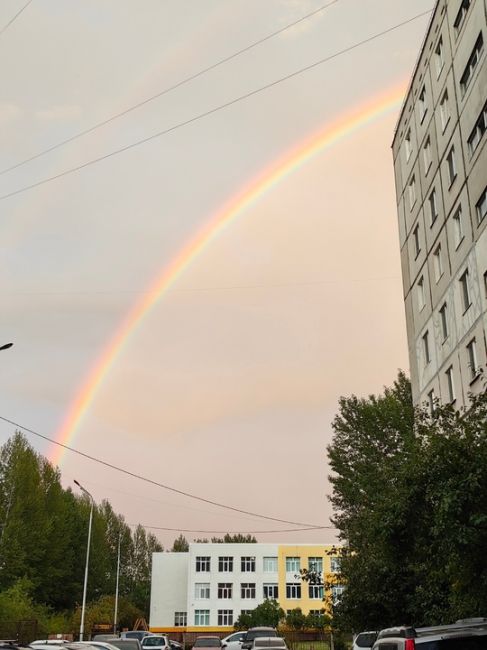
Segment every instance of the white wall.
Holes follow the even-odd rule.
[[[174,627],[174,611],[187,611],[188,554],[189,553],[153,553],[152,562],[151,601],[150,610],[150,628],[169,627]]]

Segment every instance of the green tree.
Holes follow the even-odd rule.
[[[183,534],[181,533],[178,538],[174,540],[172,548],[171,547],[171,552],[188,552],[189,550],[189,544],[187,540]]]
[[[438,406],[432,417],[423,410],[413,409],[409,381],[401,372],[394,385],[379,396],[340,398],[340,410],[333,423],[334,437],[328,449],[333,490],[334,522],[346,544],[342,554],[341,577],[347,587],[339,603],[334,609],[334,618],[341,628],[350,630],[373,629],[410,621],[417,625],[449,621],[461,617],[481,615],[487,595],[487,556],[481,550],[487,542],[487,393],[473,397],[468,411],[457,412],[450,406]]]
[[[285,619],[285,623],[291,630],[296,631],[302,630],[306,626],[307,620],[307,616],[302,612],[301,608],[295,608],[287,612]]]
[[[249,613],[240,615],[235,624],[235,630],[247,629],[259,626],[267,626],[277,628],[280,622],[284,619],[285,615],[284,610],[281,608],[276,600],[267,599],[262,603],[260,604]]]

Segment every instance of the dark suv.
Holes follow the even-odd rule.
[[[487,650],[487,618],[472,618],[459,620],[455,624],[420,628],[409,627],[405,626],[401,627],[384,629],[379,632],[377,640],[374,644],[372,650]]]
[[[270,627],[255,627],[248,630],[242,640],[241,650],[249,650],[252,648],[254,639],[261,637],[277,637],[277,633],[275,629]]]

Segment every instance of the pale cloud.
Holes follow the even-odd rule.
[[[35,116],[40,120],[53,121],[69,121],[78,119],[82,114],[82,110],[80,106],[76,105],[55,105],[48,108],[35,112]]]

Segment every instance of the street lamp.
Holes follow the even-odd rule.
[[[80,490],[90,498],[91,504],[89,520],[88,535],[86,558],[84,582],[82,606],[80,628],[79,640],[83,642],[84,628],[85,612],[87,589],[88,572],[90,548],[91,535],[94,501],[92,495],[76,480],[73,481],[80,489]]]
[[[119,532],[118,547],[117,561],[116,584],[115,600],[114,609],[114,620],[113,633],[116,634],[117,630],[118,609],[119,589],[120,560],[122,531],[121,528]]]
[[[13,343],[8,343],[1,346],[0,345],[0,350],[5,350],[11,348],[13,345]]]

